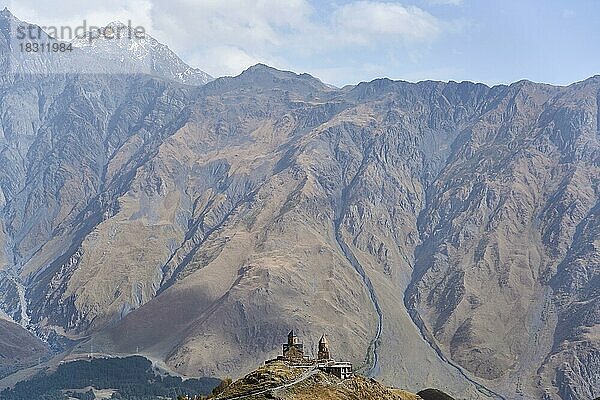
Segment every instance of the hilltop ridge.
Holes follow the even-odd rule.
[[[386,387],[375,380],[359,375],[346,379],[340,379],[331,374],[316,370],[306,372],[290,367],[282,362],[276,362],[261,367],[233,383],[221,393],[214,397],[215,400],[239,400],[243,399],[254,400],[272,399],[287,400],[335,400],[350,399],[373,400],[422,400],[418,395],[406,391]]]

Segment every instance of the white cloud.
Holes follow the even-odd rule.
[[[158,39],[166,43],[187,61],[215,76],[236,74],[258,62],[271,63],[277,59],[276,54],[281,52],[289,46],[293,39],[308,28],[313,10],[307,0],[290,0],[286,2],[269,0],[205,0],[201,1],[185,0],[154,0],[152,11],[153,29],[150,33]]]
[[[395,39],[410,42],[429,41],[436,38],[440,33],[441,29],[439,21],[432,15],[414,6],[406,7],[396,3],[390,3],[371,1],[358,1],[343,5],[336,10],[333,16],[335,28],[339,29],[340,33],[357,42],[367,44],[384,36],[390,36]]]
[[[458,6],[463,4],[463,0],[429,0],[430,3],[434,4],[445,5],[449,5]]]
[[[132,0],[125,2],[114,0],[106,0],[101,3],[97,3],[68,0],[57,2],[41,2],[33,0],[11,0],[4,3],[14,15],[22,20],[42,26],[68,26],[74,28],[81,26],[85,20],[86,26],[103,26],[112,21],[119,21],[126,22],[131,20],[134,26],[140,25],[151,31],[152,21],[150,13],[153,3],[149,0]]]
[[[118,0],[105,0],[101,2],[85,2],[78,0],[64,0],[60,2],[41,2],[37,0],[8,0],[8,7],[21,19],[41,25],[61,25],[78,26],[85,19],[90,24],[101,25],[118,20],[144,26],[148,33],[169,46],[185,60],[213,75],[236,74],[255,63],[262,62],[282,68],[297,69],[300,60],[318,63],[319,57],[336,52],[351,51],[356,52],[378,47],[382,42],[399,49],[417,47],[436,40],[446,28],[442,22],[422,9],[393,2],[356,0],[344,3],[324,5],[307,0],[132,0],[125,2]],[[440,0],[454,2],[458,0]]]
[[[200,65],[204,71],[214,76],[219,76],[226,75],[230,76],[239,74],[239,72],[249,67],[258,63],[266,63],[270,65],[274,65],[274,60],[268,61],[263,58],[256,57],[237,47],[224,45],[210,47],[206,50],[192,56],[189,62],[193,65]]]
[[[304,0],[293,0],[284,2],[261,0],[231,0],[227,1],[217,0],[205,0],[201,1],[179,0],[172,1],[160,0],[155,0],[152,15],[155,26],[159,31],[165,35],[171,36],[183,45],[220,45],[233,46],[246,49],[264,49],[282,45],[287,33],[300,29],[308,22],[308,18],[312,11],[310,4]]]
[[[159,39],[166,38],[170,46],[179,53],[189,55],[187,59],[196,61],[199,66],[214,75],[238,73],[256,62],[262,62],[285,68],[294,68],[285,59],[285,53],[309,57],[352,46],[371,46],[386,38],[402,45],[434,40],[441,32],[441,25],[435,17],[416,7],[404,7],[397,3],[370,1],[357,1],[334,7],[333,13],[324,17],[319,15],[308,0],[289,0],[285,2],[273,0],[205,0],[201,1],[185,0],[153,0],[152,19],[155,34]]]

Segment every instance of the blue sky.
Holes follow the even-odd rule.
[[[489,84],[508,83],[522,79],[558,84],[568,84],[600,73],[600,1],[586,0],[563,1],[557,0],[518,1],[514,0],[412,0],[390,1],[338,0],[107,0],[102,2],[19,0],[0,0],[0,4],[8,7],[20,19],[42,25],[79,25],[84,18],[90,24],[104,25],[115,20],[128,21],[144,26],[149,33],[172,48],[187,62],[217,76],[237,74],[249,66],[261,62],[283,69],[310,73],[329,83],[340,86],[383,77],[413,81],[428,79],[484,82]]]

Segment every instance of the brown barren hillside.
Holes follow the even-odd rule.
[[[16,369],[28,366],[42,358],[46,357],[49,351],[48,346],[21,326],[10,321],[0,318],[0,377]]]
[[[219,78],[202,86],[189,86],[151,75],[0,76],[0,310],[63,353],[142,354],[185,376],[242,376],[254,369],[257,361],[272,358],[282,336],[295,327],[312,349],[323,333],[336,333],[332,354],[341,355],[367,375],[409,391],[438,387],[466,399],[532,398],[586,400],[600,396],[600,75],[565,87],[523,81],[494,87],[468,82],[409,82],[380,79],[338,89],[309,76],[256,65],[235,77]],[[0,75],[11,48],[0,34]],[[11,15],[0,12],[0,31],[9,32]]]

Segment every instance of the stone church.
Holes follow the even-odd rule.
[[[293,329],[288,333],[287,342],[282,345],[282,354],[275,359],[266,361],[266,364],[277,361],[282,361],[294,368],[311,368],[318,369],[336,376],[341,379],[347,379],[353,375],[352,363],[348,362],[335,361],[331,356],[328,339],[325,333],[320,339],[318,345],[317,358],[313,359],[306,355],[304,351],[304,345],[299,340]]]

